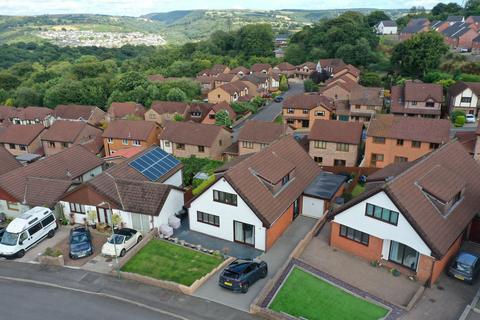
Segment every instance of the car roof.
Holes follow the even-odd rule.
[[[478,256],[468,252],[463,251],[459,253],[456,259],[456,261],[466,265],[474,265],[478,259]]]
[[[73,234],[74,233],[84,233],[88,232],[88,229],[87,228],[82,226],[83,227],[76,227],[70,230],[72,231],[69,231]]]

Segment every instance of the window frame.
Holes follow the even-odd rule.
[[[81,214],[86,214],[86,212],[85,205],[84,205],[77,203],[69,203],[70,212],[72,213]]]
[[[421,143],[421,141],[413,140],[411,142],[411,147],[414,148],[421,148],[422,141]],[[417,145],[418,143],[418,147]]]
[[[125,145],[129,145],[129,140],[127,139],[122,139],[122,144]]]
[[[343,152],[349,152],[349,144],[347,143],[336,143],[336,151]]]
[[[397,139],[396,141],[396,145],[399,146],[403,146],[404,144],[404,139]]]
[[[185,150],[185,144],[177,143],[176,142],[175,146],[177,150]]]
[[[216,227],[220,227],[220,216],[211,214],[202,211],[198,211],[197,209],[197,222],[207,224]],[[210,218],[214,219],[212,223]]]
[[[213,189],[213,201],[215,202],[222,203],[228,205],[234,206],[238,206],[238,196],[235,194],[223,191]],[[227,197],[231,199],[227,201]]]
[[[391,210],[380,206],[369,203],[366,203],[365,210],[365,216],[396,226],[398,226],[398,222],[400,214],[398,211]],[[384,218],[384,210],[388,210],[388,219]],[[395,222],[392,222],[392,213],[396,213],[396,217]],[[378,218],[376,215],[377,210],[375,209],[381,209]],[[370,215],[369,210],[369,206],[372,207],[372,212]]]
[[[204,153],[205,151],[205,147],[203,146],[198,146],[198,152],[200,153]]]
[[[368,247],[369,245],[369,237],[370,235],[366,233],[350,227],[344,225],[340,225],[339,232],[339,236],[341,237],[355,242]],[[348,231],[352,231],[352,237],[349,236],[350,232]],[[359,236],[359,240],[357,240],[356,234],[360,235]],[[366,238],[366,241],[363,240]]]
[[[372,142],[375,144],[385,144],[386,140],[386,138],[384,137],[373,136]]]
[[[20,211],[20,206],[18,202],[16,202],[6,201],[7,207],[8,210],[13,211]]]
[[[314,140],[314,148],[319,149],[326,149],[327,147],[327,141],[321,140]]]

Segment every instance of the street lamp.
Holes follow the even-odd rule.
[[[112,229],[112,233],[111,235],[114,246],[115,262],[115,268],[117,275],[118,278],[120,278],[120,273],[119,269],[118,256],[117,251],[116,240],[114,237],[114,231],[113,214],[112,212],[110,203],[106,201],[99,203],[98,206],[103,206],[107,205],[109,210],[111,225]]]

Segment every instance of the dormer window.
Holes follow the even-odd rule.
[[[282,186],[286,184],[287,184],[290,179],[290,177],[288,173],[287,175],[282,178]]]
[[[417,105],[417,101],[412,101],[412,103],[411,101],[412,105]]]
[[[426,103],[426,107],[431,108],[433,108],[435,105],[433,101],[429,101],[427,102]]]

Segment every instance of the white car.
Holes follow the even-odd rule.
[[[142,234],[136,230],[128,228],[123,228],[114,231],[114,233],[107,241],[102,247],[101,254],[104,256],[108,256],[113,257],[118,256],[123,257],[129,249],[130,249],[142,240]]]
[[[466,117],[466,122],[469,123],[475,123],[476,121],[476,119],[474,115],[472,114],[467,114]]]

